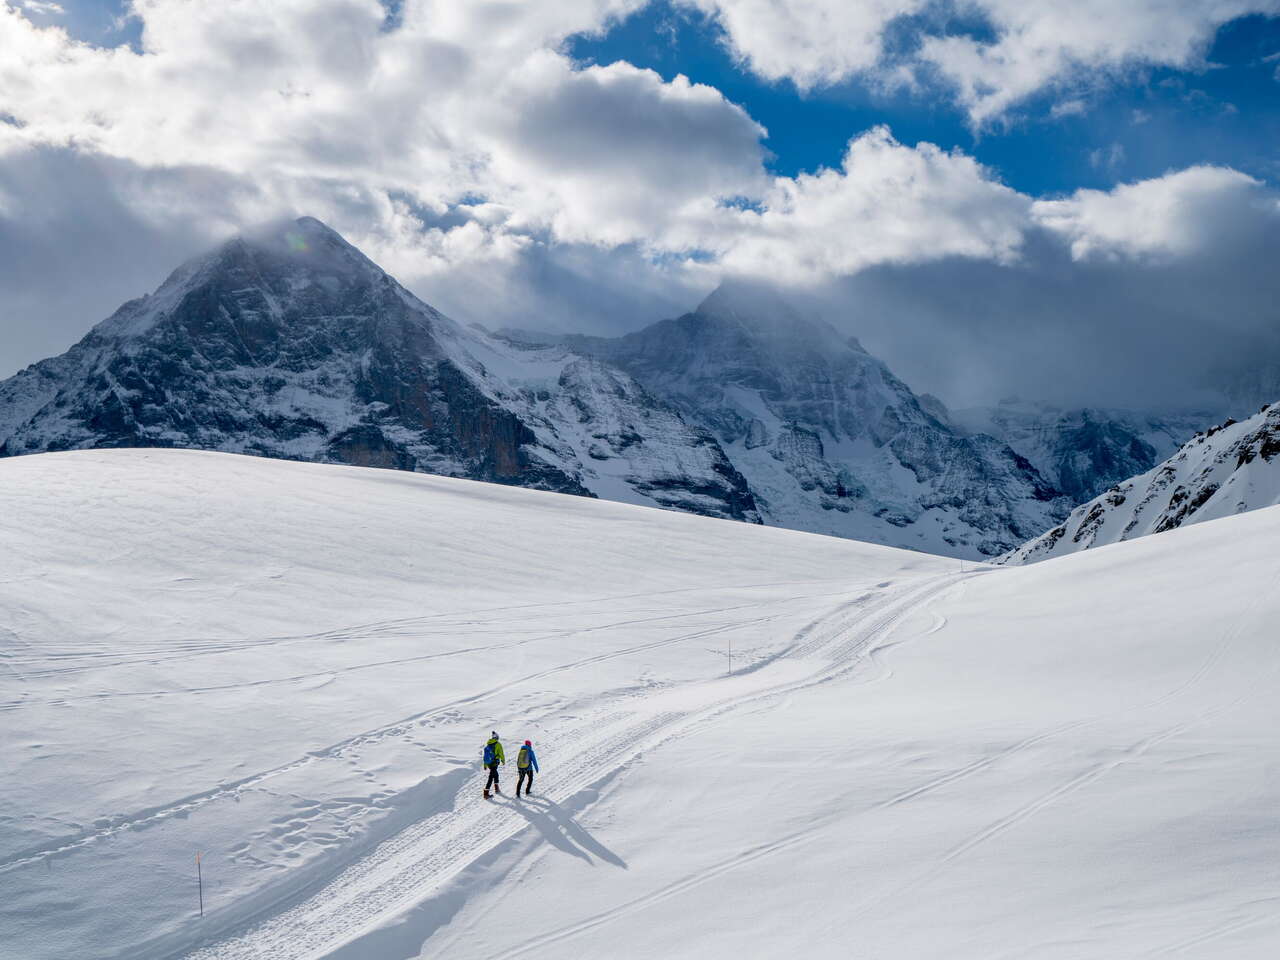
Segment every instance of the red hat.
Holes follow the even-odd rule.
[[[523,743],[527,746],[531,746],[531,741],[529,740],[527,740]]]

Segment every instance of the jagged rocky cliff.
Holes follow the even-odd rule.
[[[1280,402],[1263,408],[1257,415],[1239,423],[1232,421],[1195,435],[1170,458],[1149,471],[1118,484],[1073,511],[1066,521],[1001,558],[1008,563],[1032,562],[1168,530],[1186,524],[1212,519],[1280,503]]]
[[[801,315],[765,289],[741,284],[721,287],[691,313],[616,339],[571,337],[570,345],[620,368],[713,434],[750,486],[765,522],[817,532],[967,556],[992,556],[1064,515],[1071,505],[1026,459],[992,437],[964,435],[941,420],[875,357],[825,323]]]
[[[429,472],[580,494],[600,494],[737,519],[756,520],[751,493],[713,441],[671,411],[654,411],[634,384],[592,375],[590,363],[563,350],[520,351],[456,324],[416,298],[334,232],[314,219],[306,218],[234,240],[178,269],[154,294],[126,304],[65,355],[33,366],[0,385],[0,456],[87,447],[178,446]],[[513,378],[492,372],[510,367]]]
[[[950,421],[970,434],[986,434],[1004,443],[1031,462],[1048,482],[1077,504],[1089,499],[1119,482],[1146,471],[1174,453],[1194,432],[1224,415],[1209,411],[1165,412],[1161,413],[1099,408],[1064,409],[1010,398],[993,407],[967,409],[949,413]]]

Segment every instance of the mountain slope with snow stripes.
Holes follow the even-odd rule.
[[[1249,419],[1238,423],[1233,421],[1195,435],[1170,458],[1145,473],[1121,483],[1075,509],[1063,523],[999,559],[1007,564],[1033,562],[1170,530],[1186,524],[1224,517],[1280,503],[1280,404],[1271,404]]]

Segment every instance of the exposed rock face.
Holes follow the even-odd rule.
[[[436,473],[584,495],[596,495],[757,522],[752,494],[713,438],[649,396],[624,374],[559,348],[523,350],[457,324],[423,303],[323,224],[308,218],[238,239],[179,268],[154,294],[126,304],[65,355],[33,366],[0,385],[0,456],[83,447],[179,446]]]
[[[587,492],[576,479],[541,460],[531,445],[534,437],[515,415],[485,395],[457,364],[455,325],[414,297],[320,222],[305,218],[284,229],[230,241],[213,254],[182,266],[154,295],[127,303],[65,356],[30,368],[0,387],[0,452],[7,455],[89,446],[179,446],[437,472],[575,493]]]
[[[1149,471],[1120,483],[1073,511],[1066,521],[1001,558],[1003,562],[1018,563],[1032,562],[1172,529],[1182,525],[1229,515],[1280,503],[1280,403],[1268,406],[1245,422],[1230,421],[1194,436],[1170,458]]]
[[[705,430],[688,423],[678,411],[654,398],[624,372],[561,347],[527,348],[511,345],[511,359],[528,365],[530,373],[509,375],[516,390],[504,399],[532,428],[548,458],[601,497],[652,503],[668,508],[759,523],[760,516],[747,481],[739,474],[714,438]],[[555,380],[538,380],[535,371],[555,372]]]
[[[927,411],[913,392],[855,340],[843,338],[830,326],[802,316],[767,292],[742,285],[718,289],[694,312],[617,339],[570,337],[568,344],[629,372],[649,390],[713,433],[753,491],[765,523],[968,556],[993,556],[1064,515],[1071,505],[1026,459],[992,438],[965,436],[936,415],[946,409],[934,399]]]
[[[1047,480],[1075,503],[1083,502],[1123,480],[1147,470],[1171,454],[1198,429],[1215,418],[1211,412],[1160,414],[1093,408],[1062,409],[1010,399],[994,407],[953,412],[952,420],[972,434],[985,433],[1004,443],[1031,462]]]

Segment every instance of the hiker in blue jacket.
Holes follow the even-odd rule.
[[[490,796],[490,787],[496,793],[500,794],[498,768],[499,764],[505,764],[505,758],[503,748],[497,734],[494,730],[482,753],[482,764],[489,772],[489,777],[484,789],[483,795],[487,800]]]
[[[533,774],[538,771],[538,762],[530,741],[526,740],[518,752],[517,761],[518,777],[516,797],[520,798],[522,785],[525,785],[524,791],[527,796],[532,794]]]

